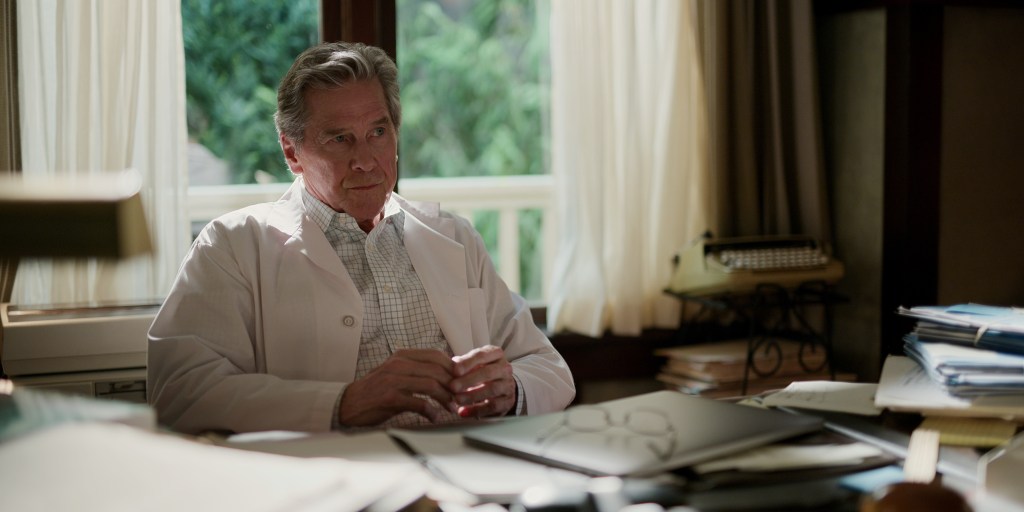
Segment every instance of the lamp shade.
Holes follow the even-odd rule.
[[[124,258],[151,252],[152,247],[140,195],[141,180],[134,171],[122,171],[70,176],[40,176],[17,174],[0,177],[0,257],[28,257],[73,258],[83,257]]]

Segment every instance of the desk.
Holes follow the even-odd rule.
[[[623,479],[620,487],[607,486],[608,481],[463,446],[459,433],[469,424],[411,431],[413,436],[441,436],[426,450],[410,453],[387,432],[303,434],[274,432],[224,437],[184,438],[164,432],[101,421],[70,421],[0,441],[0,467],[5,468],[0,486],[5,505],[18,510],[136,510],[144,503],[149,511],[242,509],[247,511],[308,510],[436,510],[440,501],[464,510],[481,504],[478,498],[464,489],[466,474],[475,482],[493,486],[474,490],[498,503],[489,506],[497,511],[519,499],[525,489],[544,484],[565,500],[577,500],[577,509],[601,512],[618,508],[594,508],[593,499],[606,507],[618,507],[625,503],[652,502],[667,508],[685,504],[698,511],[751,510],[754,504],[779,510],[858,511],[860,494],[840,484],[845,468],[770,473],[753,479],[745,475],[696,476],[688,468],[641,479]],[[856,467],[861,470],[899,462],[905,452],[909,433],[921,418],[908,414],[886,414],[877,421],[835,413],[816,413],[831,428],[814,436],[862,440],[885,447],[887,455]],[[977,463],[977,451],[943,449],[939,466],[945,484],[969,497],[975,512],[1024,512],[1023,503],[1009,503],[979,494],[972,469]],[[405,445],[417,445],[414,438],[406,436]]]
[[[820,415],[830,428],[801,442],[820,442],[834,440],[857,440],[883,447],[885,455],[852,468],[844,467],[776,472],[752,476],[739,473],[698,476],[685,469],[650,478],[621,480],[622,487],[613,492],[603,489],[605,504],[654,502],[666,508],[685,505],[699,511],[753,510],[751,503],[775,510],[859,511],[861,494],[842,485],[843,478],[853,472],[898,465],[905,454],[910,432],[920,420],[919,416],[906,413],[886,413],[877,420],[837,413],[792,411],[796,413]],[[560,502],[571,509],[574,502],[579,510],[605,512],[592,504],[596,479],[461,445],[458,435],[460,426],[406,432],[402,437],[419,454],[415,456],[431,476],[434,495],[445,496],[462,507],[472,507],[476,503],[459,489],[468,489],[504,507],[520,498],[519,493],[528,488],[547,489],[548,496],[539,498],[550,504]],[[971,498],[975,512],[1024,511],[1024,506],[989,500],[977,496],[973,469],[979,456],[974,450],[943,448],[939,465],[944,484]],[[329,453],[344,456],[344,450],[380,444],[387,435],[382,432],[368,432],[349,436],[342,434],[320,435],[273,444],[252,445],[248,448],[307,456],[313,453]],[[361,448],[348,454],[358,460],[365,460],[372,452]],[[380,454],[391,450],[378,448]]]

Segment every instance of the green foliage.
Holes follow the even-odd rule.
[[[546,172],[547,139],[544,135],[544,114],[548,100],[546,79],[547,31],[538,19],[534,0],[398,0],[398,56],[404,113],[401,139],[402,177],[541,174]],[[256,170],[263,170],[283,181],[292,179],[283,162],[272,123],[277,84],[296,55],[317,41],[318,0],[182,0],[183,31],[186,57],[187,104],[190,136],[231,165],[234,183],[253,183]]]
[[[472,221],[474,226],[480,234],[495,266],[500,266],[500,254],[498,250],[498,230],[500,223],[499,215],[497,211],[493,210],[479,210],[473,212]]]
[[[526,209],[520,211],[518,219],[520,254],[518,263],[520,275],[520,294],[527,299],[540,299],[543,295],[543,212],[538,209]],[[495,265],[500,266],[500,253],[498,249],[498,227],[500,223],[499,212],[492,210],[473,211],[472,221],[484,241],[485,246]]]
[[[440,2],[429,0],[398,0],[398,56],[403,105],[403,125],[401,131],[401,161],[403,177],[431,177],[546,174],[546,142],[544,120],[549,88],[546,82],[547,31],[544,26],[536,22],[536,8],[533,0],[468,0]]]
[[[253,183],[256,170],[262,170],[284,182],[291,179],[279,147],[272,117],[276,107],[276,91],[279,81],[299,52],[318,42],[318,0],[182,0],[183,33],[185,53],[187,108],[189,135],[231,165],[234,183]]]
[[[400,144],[402,178],[537,174],[547,173],[546,113],[548,109],[547,27],[533,0],[397,0],[398,55],[403,111]],[[254,183],[256,171],[264,171],[282,182],[291,180],[277,141],[272,117],[276,107],[276,87],[297,54],[318,41],[318,0],[181,0],[186,61],[188,123],[190,136],[230,165],[234,183]],[[520,214],[521,271],[523,295],[528,298],[541,297],[541,212],[530,211]],[[498,212],[477,212],[474,220],[492,255],[496,256]]]
[[[400,146],[401,174],[403,178],[547,174],[548,139],[545,126],[549,100],[547,24],[533,0],[397,0],[398,43],[397,47],[403,110]],[[520,293],[529,300],[542,297],[541,211],[520,211]],[[473,219],[496,265],[500,265],[497,243],[499,217],[496,211],[477,211]]]
[[[542,229],[544,221],[542,211],[538,209],[522,210],[519,215],[520,245],[520,257],[519,261],[521,289],[519,294],[528,299],[538,299],[543,297],[543,270],[544,260],[543,233]]]

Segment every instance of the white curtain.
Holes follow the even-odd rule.
[[[185,122],[184,62],[179,1],[175,0],[147,1],[127,0],[37,0],[17,3],[22,159],[24,174],[76,175],[130,169],[140,172],[143,183],[142,197],[155,251],[153,255],[117,262],[91,260],[71,262],[28,260],[20,264],[11,301],[20,304],[50,304],[160,301],[168,290],[190,239],[185,210],[187,128]]]
[[[555,0],[551,2],[552,131],[552,171],[556,181],[557,220],[562,238],[557,254],[549,312],[549,325],[555,332],[567,330],[596,337],[610,329],[613,334],[635,336],[648,327],[674,328],[678,325],[680,304],[662,292],[671,277],[673,255],[710,226],[706,146],[706,115],[695,28],[695,0]]]

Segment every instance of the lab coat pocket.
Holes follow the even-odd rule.
[[[487,297],[484,290],[480,288],[469,288],[468,293],[470,309],[470,322],[472,341],[474,347],[479,347],[491,344],[491,338],[488,326],[489,326],[487,315]]]

